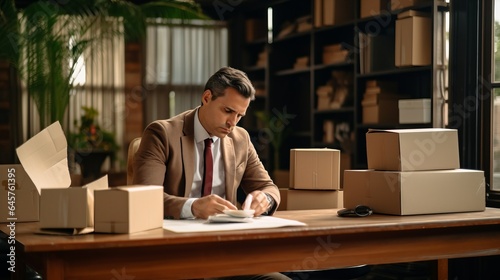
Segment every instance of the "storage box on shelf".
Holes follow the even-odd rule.
[[[432,21],[428,14],[412,10],[408,10],[399,14],[396,23],[395,57],[395,63],[397,67],[410,66],[422,66],[431,64],[431,57],[432,47],[431,43],[432,39]]]

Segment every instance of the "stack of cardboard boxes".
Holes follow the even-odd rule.
[[[366,83],[366,89],[361,103],[363,108],[363,112],[362,117],[363,123],[398,123],[398,118],[399,114],[398,107],[398,100],[400,97],[398,94],[398,86],[396,82],[391,81],[369,80]]]
[[[485,211],[485,180],[483,171],[463,169],[459,169],[458,135],[456,130],[452,129],[429,128],[425,129],[371,130],[366,134],[368,166],[368,170],[346,170],[344,174],[344,207],[353,208],[358,205],[365,205],[371,207],[374,212],[384,214],[405,215],[477,211]]]
[[[295,210],[318,209],[341,208],[343,203],[343,193],[340,187],[340,150],[332,149],[291,149],[290,154],[290,177],[289,188],[280,188],[281,200],[279,210]]]

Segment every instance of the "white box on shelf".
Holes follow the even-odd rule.
[[[418,123],[431,123],[431,98],[422,98],[420,99],[401,99],[398,101],[399,115],[399,123],[403,124]]]

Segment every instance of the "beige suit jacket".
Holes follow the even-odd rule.
[[[133,183],[144,185],[162,185],[164,189],[164,217],[179,219],[182,207],[188,198],[191,191],[194,175],[195,142],[194,137],[194,119],[197,108],[165,120],[158,120],[148,125],[143,134],[140,146],[134,157],[133,165],[134,171]],[[271,195],[276,203],[272,210],[273,213],[281,201],[278,189],[271,179],[261,162],[246,130],[240,127],[235,127],[231,133],[221,140],[221,149],[225,172],[225,187],[226,199],[236,206],[237,200],[237,188],[242,187],[246,194],[256,190],[261,190]]]

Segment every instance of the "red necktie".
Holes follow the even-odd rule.
[[[212,139],[210,138],[206,138],[208,139],[205,139],[204,162],[204,176],[202,184],[202,196],[206,196],[211,194],[212,189],[213,169],[212,146]]]

